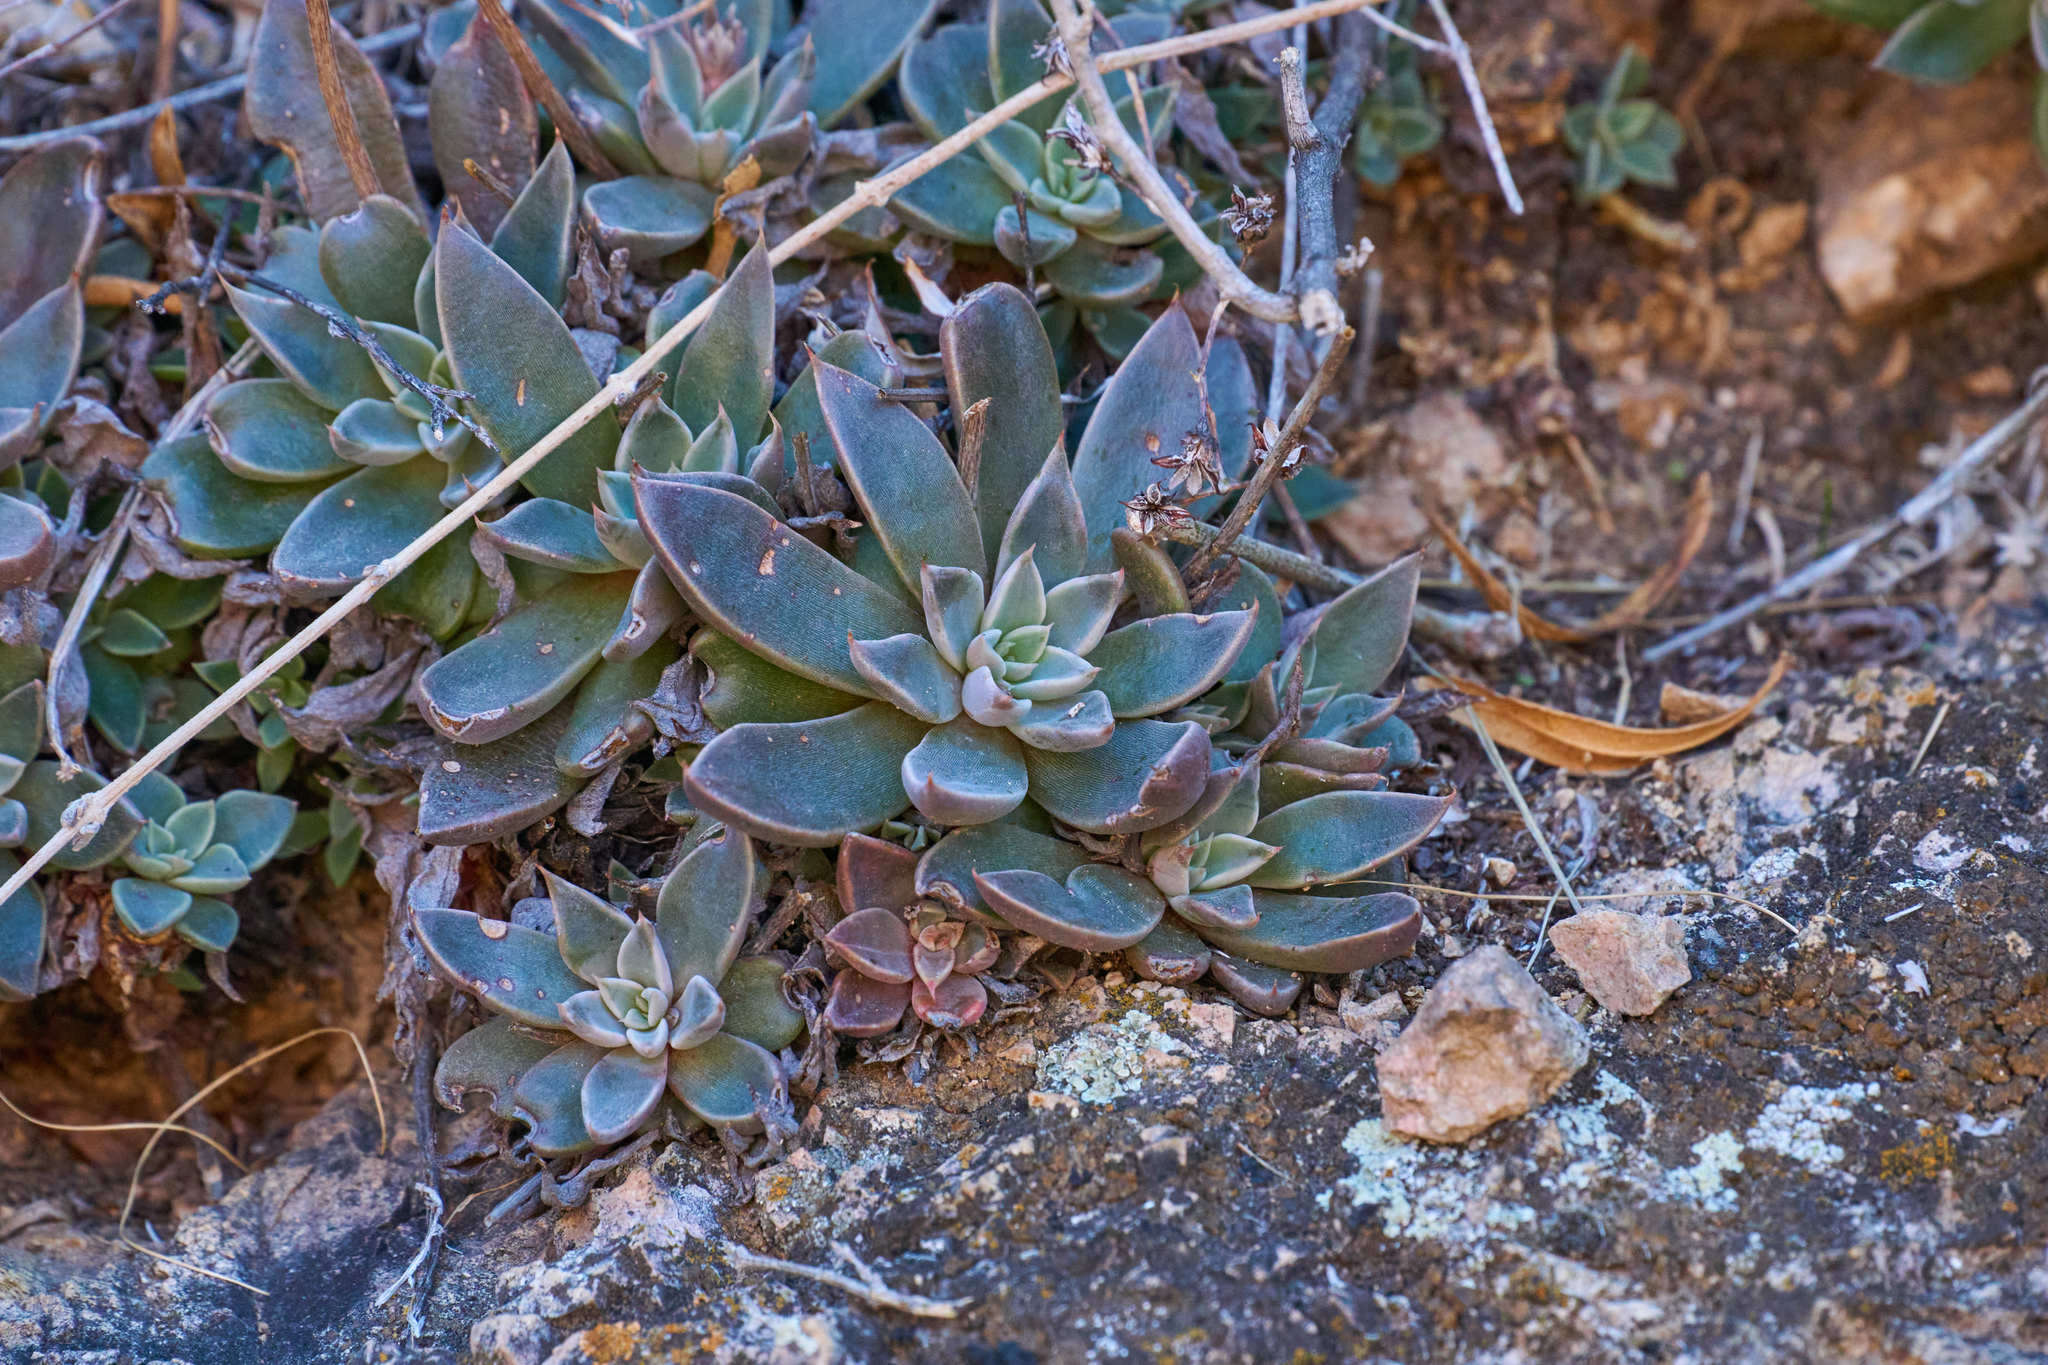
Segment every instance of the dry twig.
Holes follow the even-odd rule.
[[[1312,118],[1309,113],[1303,84],[1302,55],[1298,48],[1286,49],[1281,55],[1281,87],[1299,207],[1297,248],[1299,264],[1291,280],[1305,326],[1318,335],[1329,336],[1343,326],[1343,309],[1337,297],[1339,248],[1335,214],[1335,186],[1342,167],[1344,147],[1352,133],[1365,90],[1372,43],[1366,16],[1381,18],[1369,8],[1339,20],[1328,84]]]
[[[939,1319],[955,1319],[961,1310],[972,1303],[971,1299],[942,1300],[893,1290],[843,1242],[833,1241],[833,1251],[854,1268],[859,1278],[835,1271],[757,1253],[736,1243],[726,1243],[726,1253],[734,1265],[744,1269],[771,1270],[795,1275],[837,1288],[873,1306],[897,1310],[914,1316]]]
[[[381,186],[364,144],[339,69],[333,37],[333,25],[328,0],[306,0],[310,45],[318,83],[340,154],[348,171],[358,199],[365,200],[381,192]]]
[[[1443,0],[1429,0],[1449,53],[1458,71],[1472,107],[1485,149],[1492,164],[1503,195],[1512,213],[1518,216],[1524,212],[1524,203],[1515,184],[1500,142],[1498,132],[1490,116],[1481,84],[1468,47],[1453,21]]]
[[[501,0],[478,0],[478,10],[492,32],[514,61],[529,96],[544,108],[558,133],[568,145],[576,160],[594,175],[602,179],[615,179],[621,173],[605,155],[544,70],[525,38],[504,8]]]

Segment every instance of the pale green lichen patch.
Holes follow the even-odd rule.
[[[1095,1025],[1046,1048],[1037,1067],[1038,1089],[1069,1095],[1091,1104],[1107,1104],[1141,1089],[1149,1075],[1169,1069],[1174,1064],[1166,1059],[1187,1052],[1187,1046],[1160,1029],[1153,1017],[1134,1008],[1114,1022]]]

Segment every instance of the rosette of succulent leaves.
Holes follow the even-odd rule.
[[[1002,957],[1001,925],[952,912],[939,901],[919,896],[915,887],[919,854],[895,842],[853,833],[842,842],[836,860],[836,892],[844,914],[823,939],[834,959],[843,965],[834,974],[822,1018],[837,1035],[867,1039],[896,1031],[908,1013],[934,1028],[971,1028],[986,1013],[989,992],[981,977]]]
[[[1090,952],[1122,951],[1138,974],[1178,985],[1211,974],[1246,1007],[1265,1014],[1283,1014],[1299,992],[1302,972],[1362,971],[1410,950],[1420,927],[1420,907],[1396,887],[1406,879],[1393,860],[1431,832],[1450,798],[1388,791],[1386,770],[1416,760],[1412,732],[1392,714],[1400,699],[1374,697],[1404,649],[1417,578],[1413,559],[1392,566],[1316,611],[1303,631],[1283,649],[1275,632],[1248,645],[1250,679],[1225,682],[1179,712],[1213,732],[1212,766],[1198,799],[1171,822],[1113,842],[1074,839],[1041,821],[1013,820],[951,832],[921,856],[915,892],[1063,946]],[[1271,583],[1249,565],[1241,566],[1240,598],[1279,615]],[[1290,707],[1290,679],[1298,675],[1300,691]]]
[[[1198,273],[1183,249],[1165,238],[1167,227],[1129,187],[1118,182],[1076,103],[1047,98],[895,195],[890,210],[914,227],[965,247],[991,249],[1019,270],[1031,269],[1056,297],[1046,310],[1045,328],[1063,350],[1077,322],[1114,359],[1125,356],[1149,323],[1137,304],[1170,296]],[[979,115],[1046,75],[1045,46],[1054,22],[1037,0],[992,0],[985,22],[942,24],[905,52],[898,79],[904,105],[923,132],[936,140],[957,132]],[[1123,97],[1116,106],[1130,134],[1143,145],[1162,147],[1170,132],[1174,92],[1170,86],[1153,86]],[[1109,22],[1121,46],[1153,42],[1171,33],[1169,17],[1136,7]],[[1195,204],[1198,221],[1215,222],[1214,206]]]
[[[789,174],[810,156],[819,128],[830,128],[890,77],[904,48],[936,7],[935,0],[871,0],[863,4],[816,3],[806,6],[793,30],[788,6],[769,0],[719,0],[709,5],[668,0],[636,0],[622,7],[631,24],[571,0],[527,0],[520,15],[542,40],[536,51],[598,147],[623,175],[591,183],[583,203],[606,248],[625,247],[635,267],[644,269],[695,244],[710,227],[715,203],[731,175],[753,164],[730,188],[743,191]]]
[[[741,1134],[762,1132],[763,1118],[786,1105],[786,1072],[779,1053],[797,1039],[804,1021],[780,993],[787,963],[778,956],[739,956],[766,878],[747,836],[702,820],[685,840],[674,868],[661,883],[653,919],[634,916],[549,873],[547,899],[523,902],[510,923],[448,908],[416,911],[418,934],[436,968],[459,988],[475,995],[495,1016],[459,1038],[445,1051],[435,1076],[441,1101],[459,1110],[465,1092],[488,1091],[495,1115],[526,1124],[525,1142],[538,1157],[573,1155],[618,1142],[658,1124],[671,1132],[702,1124]]]

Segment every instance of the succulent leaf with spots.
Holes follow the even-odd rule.
[[[455,1041],[437,1066],[436,1091],[444,1103],[459,1109],[467,1091],[490,1091],[495,1114],[524,1123],[530,1149],[544,1157],[584,1152],[624,1140],[670,1116],[744,1133],[761,1131],[761,1110],[782,1103],[787,1081],[777,1053],[797,1039],[804,1020],[780,995],[785,965],[775,957],[739,957],[762,885],[753,845],[744,834],[704,821],[686,843],[682,857],[660,886],[653,919],[628,913],[550,873],[546,877],[552,933],[445,908],[416,911],[418,934],[435,966],[455,985],[476,995],[497,1016]]]

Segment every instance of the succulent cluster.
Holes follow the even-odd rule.
[[[786,964],[776,958],[739,956],[759,897],[757,855],[747,836],[705,822],[696,829],[660,889],[654,919],[634,916],[549,873],[547,899],[531,903],[542,927],[447,909],[417,910],[414,922],[433,963],[453,984],[476,995],[497,1016],[465,1034],[444,1054],[435,1076],[438,1094],[457,1109],[468,1091],[490,1091],[494,1113],[527,1124],[526,1142],[538,1156],[568,1155],[619,1141],[655,1121],[698,1122],[741,1132],[760,1132],[764,1115],[785,1101],[786,1074],[777,1054],[797,1038],[804,1020],[779,993]]]
[[[1383,59],[1382,74],[1362,100],[1351,146],[1351,166],[1362,179],[1382,187],[1392,185],[1399,177],[1405,162],[1434,148],[1443,137],[1444,119],[1420,72],[1415,48],[1405,43],[1389,43]],[[1385,9],[1389,20],[1408,25],[1415,6],[1404,0]]]
[[[1684,131],[1674,115],[1639,94],[1648,81],[1649,68],[1633,45],[1624,47],[1595,99],[1569,108],[1560,127],[1568,145],[1580,159],[1576,191],[1583,202],[1617,191],[1630,181],[1665,188],[1676,184],[1674,160],[1684,141]]]

